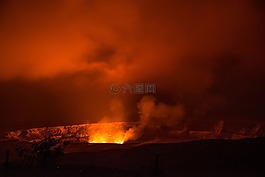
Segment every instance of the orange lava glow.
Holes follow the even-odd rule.
[[[115,123],[100,123],[95,126],[91,132],[91,134],[88,141],[90,142],[88,143],[108,143],[123,144],[124,142],[124,138],[126,130],[124,130],[124,128],[120,126]]]

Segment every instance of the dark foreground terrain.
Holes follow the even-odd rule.
[[[0,142],[0,148],[1,176],[5,176],[5,155],[7,148],[10,152],[10,157],[7,175],[9,177],[31,177],[38,176],[42,177],[46,176],[51,177],[105,177],[155,177],[157,176],[164,177],[248,177],[265,176],[265,138],[256,138],[254,139],[232,140],[206,140],[181,143],[145,144],[125,144],[121,145],[115,144],[99,144],[73,143],[69,144],[65,150],[65,154],[61,158],[56,165],[45,167],[33,166],[28,164],[17,156],[15,150],[15,144],[18,142]]]

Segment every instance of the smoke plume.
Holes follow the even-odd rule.
[[[136,134],[141,134],[144,129],[156,129],[158,125],[165,126],[177,126],[179,121],[185,116],[185,120],[192,122],[207,122],[219,120],[252,120],[263,121],[265,114],[265,76],[264,64],[265,50],[265,24],[264,3],[258,0],[204,1],[191,0],[187,1],[177,0],[136,0],[132,1],[116,0],[63,0],[18,0],[14,1],[6,0],[0,0],[0,103],[2,107],[0,111],[1,121],[0,129],[11,129],[28,127],[72,124],[98,122],[104,117],[108,117],[114,121],[136,121],[140,120],[143,124],[135,129]],[[122,94],[114,95],[109,92],[108,88],[111,83],[157,83],[156,101],[149,97],[144,97],[138,105],[140,116],[138,117],[136,103],[145,95]],[[176,116],[176,120],[168,118]]]
[[[146,96],[142,98],[138,104],[139,115],[140,119],[137,125],[127,131],[124,138],[125,141],[130,140],[135,140],[141,137],[145,132],[145,131],[149,133],[156,134],[155,132],[166,129],[167,130],[172,130],[177,129],[183,119],[185,115],[185,110],[183,106],[184,105],[179,104],[175,105],[169,105],[162,103],[160,103],[156,104],[155,99],[153,96]]]

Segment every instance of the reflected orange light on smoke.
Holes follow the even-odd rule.
[[[89,137],[89,143],[108,143],[123,144],[124,142],[124,138],[126,130],[118,124],[116,123],[101,123],[97,124],[97,123],[92,125],[92,129],[91,133]]]

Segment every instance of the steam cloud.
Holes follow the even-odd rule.
[[[33,1],[35,0],[18,1],[0,0],[0,103],[2,107],[0,113],[2,121],[0,129],[6,127],[13,128],[64,124],[96,122],[105,117],[113,118],[113,121],[139,121],[136,105],[143,95],[111,95],[108,90],[109,84],[114,82],[123,83],[151,82],[157,85],[156,102],[164,102],[157,105],[151,97],[144,97],[138,105],[140,112],[140,122],[144,123],[134,130],[138,135],[144,128],[156,129],[156,123],[165,126],[175,126],[185,116],[185,120],[207,122],[213,120],[234,119],[255,120],[262,121],[265,115],[264,107],[265,101],[264,39],[265,23],[264,5],[261,1],[245,0],[219,1],[206,0],[199,2],[195,0],[188,1],[170,0],[162,1],[158,0],[134,1],[112,0],[114,1],[96,0],[87,1],[83,0],[67,0],[61,1],[47,0]],[[177,117],[174,121],[167,117]]]
[[[139,138],[143,135],[144,131],[153,133],[160,130],[164,128],[173,130],[178,128],[185,115],[185,111],[183,105],[179,104],[175,105],[169,105],[162,103],[160,103],[156,104],[155,99],[153,96],[146,96],[142,98],[138,104],[138,106],[140,118],[138,125],[128,130],[125,134],[124,141],[131,140],[135,140]]]

